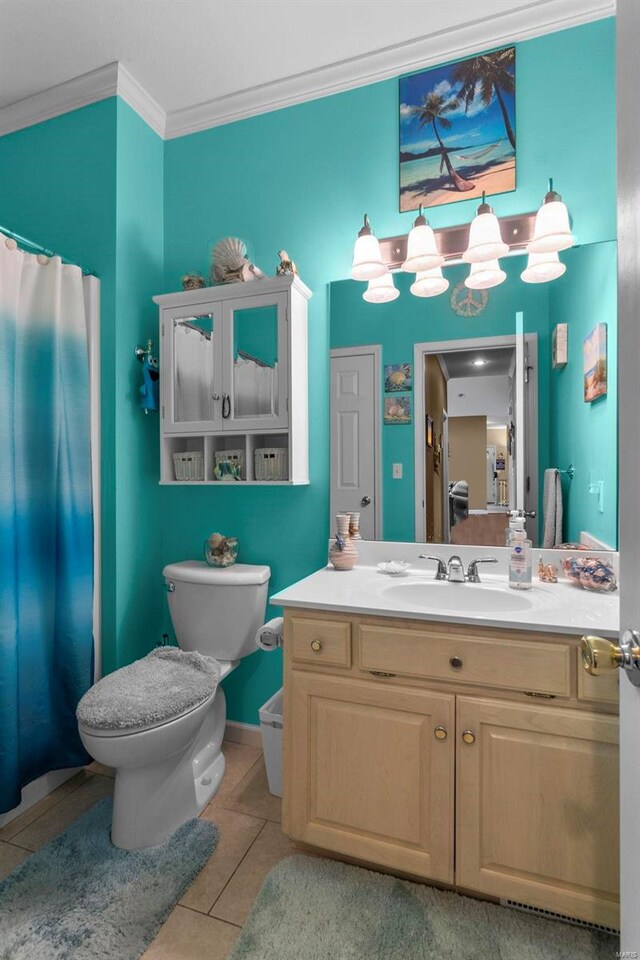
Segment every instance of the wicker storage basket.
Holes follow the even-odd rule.
[[[204,453],[201,451],[190,451],[186,452],[173,454],[173,459],[175,478],[178,481],[200,481],[204,480]]]
[[[256,481],[265,481],[288,480],[288,449],[280,447],[256,448],[254,455],[254,461],[255,477]]]
[[[235,465],[239,465],[240,469],[240,475],[243,479],[246,477],[245,464],[245,453],[244,449],[229,449],[227,450],[218,450],[214,451],[215,464],[216,466],[223,462],[228,462],[235,466]]]

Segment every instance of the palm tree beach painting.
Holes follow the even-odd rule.
[[[400,79],[400,212],[411,211],[422,205],[433,206],[481,196],[483,191],[490,195],[514,190],[516,186],[515,64],[515,47],[511,46],[500,50],[409,76]]]

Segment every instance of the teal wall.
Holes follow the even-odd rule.
[[[164,599],[155,559],[159,554],[160,531],[157,521],[158,420],[138,410],[136,393],[140,372],[133,358],[133,346],[152,337],[157,340],[157,317],[149,298],[162,286],[163,254],[163,220],[162,199],[164,144],[125,103],[113,98],[0,138],[0,224],[36,240],[96,273],[101,282],[102,574],[102,622],[103,668],[108,671],[147,651],[159,637]]]
[[[398,212],[397,126],[398,84],[391,80],[162,143],[125,105],[111,99],[0,139],[0,222],[46,244],[96,271],[102,280],[103,472],[103,617],[105,670],[126,663],[156,644],[160,630],[168,628],[168,615],[161,589],[162,563],[200,555],[204,537],[215,528],[240,537],[242,561],[270,563],[274,591],[316,568],[325,561],[328,530],[328,372],[330,283],[348,276],[354,237],[366,209],[381,237],[407,231],[413,216]],[[295,488],[157,488],[157,418],[138,412],[136,392],[139,372],[130,355],[135,344],[157,336],[157,320],[149,297],[154,293],[179,289],[180,275],[196,268],[207,274],[210,244],[228,234],[249,239],[258,266],[272,274],[280,247],[285,247],[298,263],[302,277],[315,293],[310,305],[310,486]],[[536,209],[551,174],[570,207],[580,243],[615,238],[615,114],[614,21],[610,19],[518,44],[518,189],[493,200],[499,215]],[[280,685],[281,667],[278,653],[249,657],[226,683],[230,719],[257,722],[257,707]],[[430,210],[430,221],[437,227],[471,220],[476,202],[464,201]]]
[[[507,273],[507,281],[489,292],[489,304],[479,317],[470,319],[457,316],[451,308],[449,293],[433,298],[418,298],[409,293],[412,275],[398,274],[393,277],[401,297],[389,304],[370,304],[361,299],[365,285],[350,280],[334,283],[331,287],[331,348],[380,343],[382,347],[382,364],[413,362],[413,343],[511,335],[516,333],[515,312],[523,311],[526,333],[537,333],[539,354],[539,389],[541,397],[548,398],[550,355],[548,286],[524,284],[519,276],[524,266],[523,258],[504,259],[502,265]],[[385,540],[415,540],[414,514],[415,484],[414,457],[414,426],[402,424],[382,426],[383,518],[383,536]],[[549,463],[548,403],[546,398],[539,419],[539,465],[541,472]],[[459,266],[446,269],[451,289],[468,274],[468,267]],[[403,463],[403,479],[392,479],[392,463]]]
[[[568,362],[566,367],[551,371],[551,446],[553,462],[559,467],[576,466],[573,481],[564,480],[565,536],[569,541],[578,541],[581,531],[587,531],[614,548],[618,543],[617,486],[617,248],[614,242],[606,242],[568,251],[562,256],[567,264],[567,274],[549,287],[551,328],[558,322],[568,322]],[[599,321],[608,325],[608,394],[590,404],[583,401],[583,341]],[[604,511],[599,510],[599,498],[588,490],[592,472],[593,480],[604,480]]]

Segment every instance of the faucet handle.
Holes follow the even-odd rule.
[[[481,558],[475,559],[469,563],[466,579],[468,582],[477,583],[481,583],[477,568],[478,564],[483,563],[498,563],[497,559],[494,557],[489,557],[487,558]]]
[[[438,565],[437,571],[435,577],[436,580],[447,580],[447,568],[445,562],[442,557],[420,554],[419,559],[431,560],[437,563]]]

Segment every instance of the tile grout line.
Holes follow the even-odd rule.
[[[239,930],[243,929],[241,925],[229,921],[214,917],[207,913],[197,910],[196,908],[190,907],[178,901],[173,909],[180,908],[185,909],[198,915],[233,927]]]
[[[62,801],[71,796],[80,788],[91,781],[97,774],[91,773],[87,778],[70,789],[66,792],[57,800],[49,806],[23,827],[16,832],[10,839],[6,839],[0,836],[0,840],[6,843],[10,843],[23,849],[29,849],[23,847],[19,844],[15,843],[13,838],[19,836],[19,834],[30,827],[48,813],[56,808]],[[41,803],[52,794],[48,794],[36,803]],[[12,821],[5,825],[9,827]],[[28,810],[23,813],[28,813]]]
[[[103,775],[92,773],[88,778],[65,794],[57,801],[17,832],[11,839],[2,841],[35,854],[41,847],[34,848],[28,847],[19,842],[20,835],[26,831],[31,829],[44,817],[52,813],[62,803],[67,800],[75,794],[81,789],[87,787],[93,780],[104,781],[112,779]],[[81,817],[86,810],[75,815],[72,822]],[[62,830],[52,836],[57,836]]]
[[[219,900],[222,896],[244,861],[247,857],[255,844],[261,836],[267,825],[272,821],[265,820],[262,827],[236,866],[208,911],[208,915],[211,916],[211,912]]]

